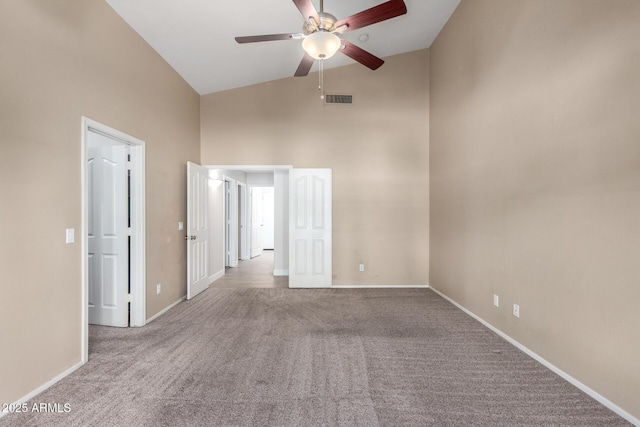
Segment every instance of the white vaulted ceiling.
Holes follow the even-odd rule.
[[[301,40],[274,41],[239,45],[234,41],[235,36],[302,32],[303,18],[291,0],[179,0],[106,0],[119,15],[144,39],[201,95],[293,76],[303,56]],[[408,11],[405,15],[344,34],[342,37],[381,58],[429,47],[461,0],[405,0]],[[324,10],[340,19],[385,2],[380,0],[324,0]],[[351,59],[340,53],[325,61],[325,69],[355,63]],[[365,33],[370,39],[364,43],[358,39]],[[312,0],[316,10],[320,9],[319,0]]]

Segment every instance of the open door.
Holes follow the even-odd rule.
[[[245,183],[238,182],[238,226],[238,254],[240,260],[246,260],[250,259],[250,247],[247,220],[247,187]]]
[[[88,132],[88,160],[87,169],[89,205],[88,210],[88,314],[90,324],[120,327],[129,327],[128,281],[129,273],[128,248],[128,196],[127,173],[127,146],[100,134]]]
[[[332,173],[331,169],[290,169],[289,175],[289,288],[310,288],[331,287],[332,283]]]
[[[263,187],[262,190],[262,244],[263,250],[274,250],[275,240],[275,224],[274,187]]]
[[[253,258],[261,255],[263,250],[263,237],[262,232],[263,224],[262,201],[262,188],[256,187],[251,189],[251,221],[252,225],[251,230],[251,251],[250,256]]]
[[[191,299],[208,288],[209,284],[208,260],[209,256],[208,215],[208,190],[209,174],[208,169],[188,161],[187,166],[187,234],[185,238],[187,242],[187,299]]]

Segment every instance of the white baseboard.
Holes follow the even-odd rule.
[[[429,285],[334,285],[330,288],[341,289],[375,289],[379,288],[390,289],[425,288],[429,288]]]
[[[215,273],[209,277],[209,282],[212,283],[225,275],[225,269],[223,269]]]
[[[162,315],[178,304],[186,300],[186,295],[181,298],[165,308],[148,319],[147,318],[146,324],[148,324]]]
[[[289,274],[289,270],[287,269],[283,269],[279,270],[274,270],[273,273],[274,276],[288,276]]]
[[[12,405],[20,405],[30,400],[72,373],[85,364],[83,362],[79,362],[79,363],[75,365],[56,376],[52,379],[29,393],[18,400]],[[0,418],[5,416],[10,412],[5,412],[0,409]]]
[[[478,316],[439,291],[433,288],[430,288],[437,294],[494,332],[523,352],[549,369],[594,399],[620,416],[636,426],[640,426],[640,419],[636,418],[609,400],[570,375],[540,356],[517,341],[504,333]]]

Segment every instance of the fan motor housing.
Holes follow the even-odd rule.
[[[315,20],[312,18],[306,21],[303,27],[304,34],[307,35],[311,34],[317,31],[330,31],[332,30],[337,19],[334,15],[328,13],[320,12],[319,11],[318,15],[320,22],[315,24]]]

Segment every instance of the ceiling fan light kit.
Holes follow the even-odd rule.
[[[373,70],[379,68],[384,62],[383,60],[340,37],[338,35],[406,14],[407,10],[404,0],[391,0],[338,21],[335,16],[324,12],[323,0],[320,0],[320,13],[316,9],[310,0],[292,0],[304,18],[303,32],[294,34],[277,34],[239,37],[235,38],[238,43],[248,43],[281,40],[303,39],[302,45],[305,54],[294,76],[307,76],[315,60],[325,61],[337,52],[341,52],[352,59]]]
[[[342,44],[340,38],[331,32],[323,31],[317,31],[304,38],[302,43],[302,47],[307,54],[317,60],[322,60],[330,58],[338,51]]]

